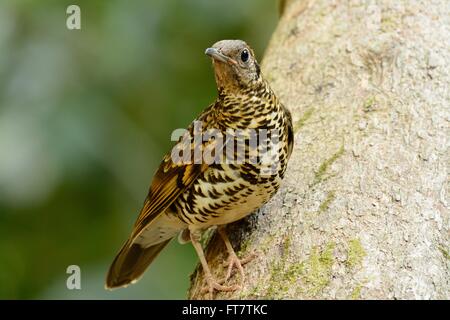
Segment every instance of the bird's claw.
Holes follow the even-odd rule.
[[[243,259],[239,259],[236,254],[230,254],[226,262],[223,263],[224,267],[227,267],[227,272],[225,278],[216,281],[213,277],[205,278],[207,284],[202,288],[201,293],[204,294],[209,292],[210,298],[211,300],[213,297],[214,290],[218,291],[227,292],[236,291],[241,289],[243,284],[245,280],[245,275],[244,270],[242,266],[253,260],[257,255],[256,253],[252,253]],[[238,270],[241,277],[241,284],[239,285],[237,284],[229,286],[224,285],[235,272],[234,265]]]
[[[241,277],[241,286],[245,281],[245,275],[244,271],[243,266],[244,265],[253,260],[256,256],[257,255],[253,253],[244,258],[240,259],[239,259],[235,253],[230,253],[228,259],[228,261],[224,263],[224,267],[227,267],[227,272],[225,277],[225,281],[229,281],[228,280],[233,274],[233,267],[235,266],[239,272]]]
[[[224,279],[217,281],[211,277],[212,278],[206,278],[207,285],[202,288],[201,293],[204,294],[208,292],[209,292],[210,298],[211,300],[213,297],[214,290],[225,292],[229,292],[239,290],[241,287],[239,285],[225,286],[222,284],[226,282],[226,279]]]

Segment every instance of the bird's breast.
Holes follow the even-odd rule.
[[[220,124],[222,132],[232,132],[232,137],[223,141],[227,141],[219,162],[211,165],[200,176],[175,202],[172,207],[180,220],[189,225],[194,225],[204,228],[215,225],[227,224],[238,220],[257,210],[275,194],[279,187],[287,165],[288,151],[288,138],[286,133],[289,123],[283,107],[277,104],[276,99],[272,99],[268,96],[227,97],[220,104],[221,111],[215,119],[215,124]],[[239,151],[239,146],[243,147],[243,153]],[[256,134],[256,145],[254,139]]]
[[[277,174],[265,176],[260,176],[257,166],[248,164],[237,165],[233,164],[214,164],[196,181],[192,187],[178,198],[175,205],[178,216],[183,222],[204,227],[226,224],[236,221],[246,216],[256,210],[269,200],[279,187],[281,180],[280,176]]]

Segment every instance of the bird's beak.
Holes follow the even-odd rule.
[[[209,56],[213,59],[224,63],[236,65],[237,63],[235,60],[223,54],[216,49],[214,48],[207,48],[205,52],[205,54]]]

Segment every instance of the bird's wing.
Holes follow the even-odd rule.
[[[202,160],[201,163],[194,163],[194,147],[195,145],[193,133],[193,123],[186,133],[190,135],[190,140],[183,137],[179,140],[189,144],[186,149],[184,144],[178,143],[175,148],[179,147],[184,150],[190,150],[190,159],[192,163],[172,160],[172,152],[167,153],[154,176],[147,196],[142,209],[135,224],[131,239],[135,239],[152,221],[162,213],[185,191],[189,189],[196,180],[210,166]],[[202,115],[197,121],[202,121],[203,126],[211,124],[210,115],[211,105]],[[202,151],[206,148],[214,148],[219,141],[210,141],[202,142]],[[223,146],[218,147],[223,148]]]
[[[172,160],[170,155],[166,155],[163,161],[157,171],[153,179],[148,195],[144,201],[144,205],[135,224],[132,236],[134,238],[139,235],[144,228],[163,212],[185,191],[189,188],[199,175],[207,169],[208,165],[204,164],[175,164]]]

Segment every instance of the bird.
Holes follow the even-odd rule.
[[[226,225],[246,217],[267,203],[280,188],[294,144],[294,133],[290,111],[284,106],[264,78],[252,48],[244,40],[221,40],[205,50],[205,54],[211,58],[218,92],[217,97],[189,126],[172,150],[165,155],[152,180],[147,196],[129,237],[116,256],[108,271],[105,285],[106,289],[124,287],[137,281],[156,257],[173,238],[177,237],[181,243],[191,242],[199,258],[206,280],[205,290],[212,296],[214,291],[232,291],[240,289],[245,278],[243,263],[236,254],[226,232]],[[215,279],[208,265],[200,240],[203,232],[211,228],[215,228],[225,244],[228,255],[227,275],[224,280]],[[225,285],[235,267],[239,270],[241,285]],[[199,154],[198,149],[209,150],[209,159]],[[199,140],[195,135],[199,133],[210,133]],[[182,153],[184,162],[175,156]]]

